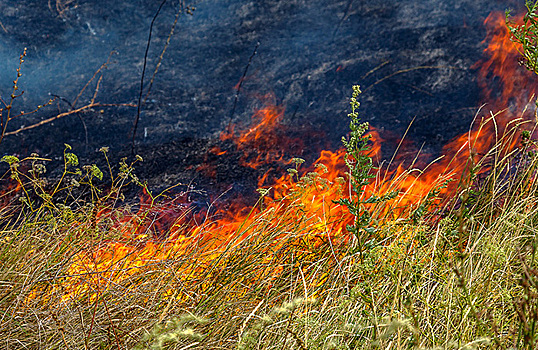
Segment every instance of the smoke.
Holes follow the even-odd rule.
[[[409,137],[433,149],[439,149],[442,144],[467,128],[481,101],[472,66],[481,55],[485,30],[482,23],[491,10],[506,10],[507,2],[480,0],[431,0],[411,1],[349,0],[235,1],[216,0],[198,3],[194,16],[182,15],[141,116],[139,143],[156,144],[194,135],[200,138],[217,136],[228,123],[235,95],[234,87],[240,79],[257,42],[260,46],[243,84],[233,122],[248,121],[254,109],[259,106],[258,97],[270,92],[287,108],[282,122],[297,125],[302,124],[327,131],[327,136],[335,145],[347,129],[347,100],[352,84],[363,85],[361,117],[381,129],[387,129],[401,135],[412,119],[417,118]],[[45,2],[4,0],[2,24],[8,32],[0,29],[0,59],[5,62],[0,74],[0,92],[3,98],[9,95],[20,52],[29,47],[20,85],[25,93],[18,106],[25,111],[46,101],[51,92],[73,102],[81,89],[114,50],[112,62],[104,72],[97,100],[104,103],[132,103],[136,101],[149,24],[159,4],[154,1],[78,1],[69,3],[62,13]],[[81,116],[90,131],[90,149],[125,143],[136,111],[128,108],[111,108],[102,113],[88,113]],[[169,33],[178,6],[177,1],[169,1],[157,21],[149,55],[148,70],[150,78]],[[46,141],[63,147],[65,135],[76,145],[84,145],[80,120],[71,118],[57,123],[64,131]],[[21,120],[13,127],[39,120],[70,107],[63,102],[27,120]],[[95,85],[91,85],[79,103],[84,103],[91,98]],[[40,134],[56,128],[35,129],[32,138],[39,140]],[[31,151],[33,142],[28,140],[24,142]]]

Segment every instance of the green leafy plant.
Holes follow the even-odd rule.
[[[59,210],[71,203],[77,203],[83,194],[89,194],[91,205],[95,206],[110,202],[116,202],[123,199],[122,190],[131,183],[144,188],[151,197],[151,193],[145,184],[141,182],[134,173],[134,165],[143,159],[137,155],[134,162],[127,163],[125,158],[120,161],[118,174],[114,177],[107,155],[108,148],[101,148],[107,162],[110,185],[109,189],[103,193],[97,181],[103,181],[104,174],[96,164],[79,166],[79,160],[75,153],[71,153],[71,145],[65,144],[63,157],[64,161],[63,171],[58,179],[53,179],[45,177],[47,171],[46,164],[50,159],[41,157],[37,154],[33,154],[28,157],[20,159],[15,156],[5,155],[0,161],[8,164],[11,179],[17,183],[23,193],[20,199],[25,205],[23,209],[32,212],[41,211],[45,208],[52,211]]]
[[[342,142],[346,149],[347,155],[345,162],[349,170],[349,176],[352,192],[348,198],[341,198],[335,202],[347,207],[350,213],[355,217],[352,225],[347,225],[347,230],[357,238],[359,253],[362,259],[366,239],[375,232],[375,228],[370,225],[371,219],[371,214],[365,205],[373,204],[389,200],[395,197],[396,193],[392,192],[379,196],[365,193],[365,188],[375,176],[372,174],[374,169],[372,158],[367,154],[371,149],[369,142],[372,135],[366,134],[369,126],[368,122],[361,122],[358,113],[358,109],[360,105],[357,98],[361,91],[359,86],[355,84],[350,102],[352,112],[347,115],[350,119],[350,134],[348,138],[343,137]]]
[[[511,18],[510,11],[506,11],[506,24],[512,35],[512,40],[522,46],[520,52],[522,56],[522,64],[529,70],[537,74],[538,74],[538,1],[527,0],[526,2],[527,12],[523,19],[523,24],[519,25],[512,21]]]

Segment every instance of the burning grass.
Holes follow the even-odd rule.
[[[446,156],[419,170],[414,161],[407,169],[394,163],[369,169],[370,184],[357,178],[361,192],[346,176],[346,151],[323,151],[313,166],[304,170],[299,159],[291,160],[289,173],[272,182],[265,177],[260,178],[260,199],[252,209],[233,204],[225,211],[211,206],[203,212],[191,205],[188,190],[170,197],[152,194],[134,175],[133,164],[122,162],[116,175],[112,167],[103,172],[94,166],[78,168],[78,159],[66,149],[64,174],[59,182],[50,185],[43,176],[45,160],[34,155],[24,160],[7,157],[14,183],[1,201],[0,258],[0,347],[8,349],[132,349],[272,349],[441,348],[445,349],[500,348],[535,348],[538,316],[538,274],[535,261],[538,190],[535,173],[538,166],[534,122],[530,122],[526,103],[502,96],[500,104],[512,102],[518,106],[476,121],[471,130],[445,147]],[[232,130],[225,137],[234,141],[245,167],[258,168],[260,162],[283,160],[284,154],[256,146],[259,139],[280,141],[271,134],[284,114],[283,108],[267,107],[256,114],[260,125],[237,135]],[[514,51],[506,42],[507,29],[491,31],[496,43],[505,43],[481,67],[503,65]],[[122,191],[130,182],[145,189],[137,210],[123,202]],[[513,92],[510,84],[521,84],[526,76],[506,68],[480,71],[518,78],[501,80],[503,91]],[[369,147],[354,158],[378,156],[380,135],[370,129]],[[356,216],[367,212],[368,223],[360,226],[343,198],[349,198]],[[107,173],[112,187],[105,191],[94,185]],[[395,193],[380,201],[367,199]],[[525,111],[515,118],[513,109]],[[227,154],[216,147],[215,154]],[[496,23],[494,15],[486,23]]]
[[[304,349],[398,348],[403,347],[482,348],[494,345],[504,348],[535,344],[537,274],[535,270],[537,199],[535,143],[529,138],[529,123],[519,120],[497,137],[497,143],[484,155],[471,157],[452,187],[442,187],[451,171],[439,175],[439,181],[425,188],[417,170],[377,171],[376,188],[400,190],[398,197],[369,206],[374,230],[361,232],[368,237],[362,250],[344,227],[354,220],[334,199],[348,195],[346,182],[333,176],[343,169],[340,157],[328,153],[318,161],[334,159],[299,179],[294,172],[270,191],[264,191],[255,209],[234,213],[207,213],[202,220],[191,213],[186,201],[162,201],[150,194],[138,211],[121,206],[121,189],[128,181],[137,182],[130,165],[123,163],[110,191],[102,194],[91,184],[100,173],[88,166],[85,173],[72,172],[73,156],[66,153],[65,183],[86,185],[94,194],[93,201],[76,204],[73,186],[51,186],[66,193],[62,204],[43,194],[37,170],[40,159],[33,156],[27,169],[11,167],[20,180],[18,192],[27,203],[4,205],[1,238],[1,307],[0,330],[3,348],[95,348]],[[162,237],[162,218],[170,222],[166,235]]]

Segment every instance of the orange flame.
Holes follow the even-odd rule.
[[[187,220],[187,207],[146,206],[136,215],[126,215],[124,220],[116,221],[115,228],[124,233],[125,241],[101,242],[98,246],[79,252],[66,272],[69,277],[61,285],[65,301],[96,290],[103,291],[109,283],[119,283],[149,264],[165,260],[173,256],[186,255],[196,251],[196,263],[182,271],[185,279],[191,278],[213,261],[226,249],[227,244],[245,239],[256,225],[258,211],[236,203],[224,211],[217,211],[215,220]],[[486,20],[488,46],[484,51],[485,58],[476,63],[473,68],[478,70],[478,81],[486,98],[495,109],[510,108],[507,112],[485,123],[477,123],[469,132],[454,139],[444,147],[445,157],[423,170],[407,170],[401,165],[393,169],[379,168],[371,184],[367,186],[364,196],[385,194],[395,190],[399,195],[383,207],[369,206],[375,213],[388,219],[412,213],[426,196],[450,178],[462,175],[469,165],[479,160],[480,156],[488,151],[495,141],[496,135],[501,135],[516,112],[526,106],[528,96],[522,96],[521,91],[533,93],[536,85],[527,71],[516,65],[517,49],[511,41],[501,13],[492,13]],[[354,220],[346,209],[333,201],[344,196],[352,196],[346,174],[346,152],[342,149],[335,152],[322,151],[311,172],[300,180],[292,174],[283,176],[271,184],[272,193],[263,202],[266,211],[274,212],[279,222],[272,222],[267,225],[280,225],[284,222],[302,222],[305,216],[314,221],[307,235],[314,244],[321,244],[318,237],[327,236],[336,244],[345,244],[351,239],[344,228]],[[279,134],[284,108],[269,104],[254,114],[255,125],[236,136],[233,131],[221,135],[221,140],[231,140],[243,154],[242,165],[257,169],[268,162],[282,161],[285,153],[278,147],[289,142]],[[382,138],[372,127],[370,131],[372,146],[369,156],[380,159]],[[151,230],[151,213],[156,213],[172,223]],[[168,232],[165,240],[159,240],[152,234],[155,230]],[[221,156],[226,153],[215,147],[212,152]],[[512,148],[519,142],[514,138],[509,141]],[[260,186],[268,180],[264,175],[260,180]],[[301,208],[297,211],[289,210],[290,206]],[[447,187],[439,191],[446,193],[451,188]],[[498,84],[492,84],[492,78],[498,79]]]
[[[252,117],[253,121],[253,126],[240,132],[236,137],[233,125],[230,131],[221,133],[220,140],[232,140],[243,155],[241,159],[241,165],[255,169],[257,169],[263,165],[278,162],[282,162],[287,149],[286,145],[293,145],[292,141],[284,135],[281,122],[285,111],[285,107],[274,104],[274,95],[268,95],[263,98],[266,105],[262,108],[254,113]],[[282,140],[283,136],[287,140]]]

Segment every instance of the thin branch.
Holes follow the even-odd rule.
[[[254,57],[255,56],[260,45],[260,42],[257,42],[255,47],[249,59],[242,76],[239,82],[234,101],[233,107],[230,114],[228,128],[229,133],[230,131],[231,125],[238,101],[239,96],[243,82],[247,74],[249,68]]]
[[[87,126],[80,114],[76,113],[76,115],[80,121],[83,126],[85,133],[85,147],[87,153],[89,142],[88,131]],[[74,107],[72,103],[64,97],[54,94],[51,93],[50,95],[68,104],[71,110],[74,110]],[[60,109],[59,105],[58,103],[58,108],[60,112]]]
[[[140,82],[140,89],[137,106],[137,113],[135,121],[133,126],[132,133],[131,151],[134,155],[135,141],[136,133],[140,117],[142,97],[144,88],[144,84],[145,72],[147,64],[147,59],[150,46],[153,28],[155,22],[162,8],[167,1],[168,0],[163,0],[160,5],[158,9],[151,22],[147,44],[144,57],[142,74]]]
[[[5,31],[3,32],[8,33],[8,31],[1,21],[0,22],[0,27]]]
[[[349,11],[350,11],[353,0],[349,0],[343,15],[336,27],[333,33],[332,38],[332,40],[333,42],[342,24],[348,15]]]
[[[4,121],[3,114],[3,109],[2,112],[2,123],[0,133],[0,144],[6,135],[7,128],[9,121],[15,118],[11,114],[12,109],[14,101],[17,97],[21,96],[24,92],[24,91],[17,95],[15,94],[18,89],[18,81],[22,75],[21,71],[23,63],[27,53],[27,48],[24,48],[23,53],[19,57],[19,65],[16,70],[17,74],[16,78],[13,82],[13,88],[12,92],[10,96],[10,103],[4,108],[8,111]]]
[[[24,126],[16,130],[9,132],[5,132],[4,136],[14,135],[24,131],[28,130],[47,124],[63,117],[67,116],[84,111],[90,109],[99,107],[120,106],[137,107],[133,104],[108,104],[96,103],[94,104],[90,104],[70,111],[62,113],[39,122],[28,126]]]
[[[369,71],[363,76],[362,75],[361,80],[363,80],[367,78],[370,75],[374,73],[378,70],[385,66],[386,65],[390,63],[390,60],[387,60],[382,63]]]
[[[71,105],[76,106],[77,103],[79,99],[83,93],[89,85],[101,71],[102,70],[107,67],[109,63],[112,56],[116,51],[111,51],[113,52],[110,52],[109,56],[106,62],[101,65],[94,73],[93,76],[92,76],[81,90]]]
[[[103,76],[101,75],[97,82],[93,97],[92,98],[90,104],[95,104],[95,100],[99,90],[100,84],[102,81]]]
[[[363,93],[380,83],[397,75],[417,70],[428,69],[461,69],[461,68],[453,66],[416,66],[418,67],[414,67],[397,71],[383,78],[378,80],[374,83],[362,90]]]
[[[144,98],[142,104],[143,105],[145,104],[149,95],[157,73],[162,63],[163,58],[166,51],[169,45],[179,18],[184,9],[184,5],[182,1],[181,3],[178,11],[176,14],[175,19],[168,36],[164,47],[159,57],[156,67],[154,71]]]

